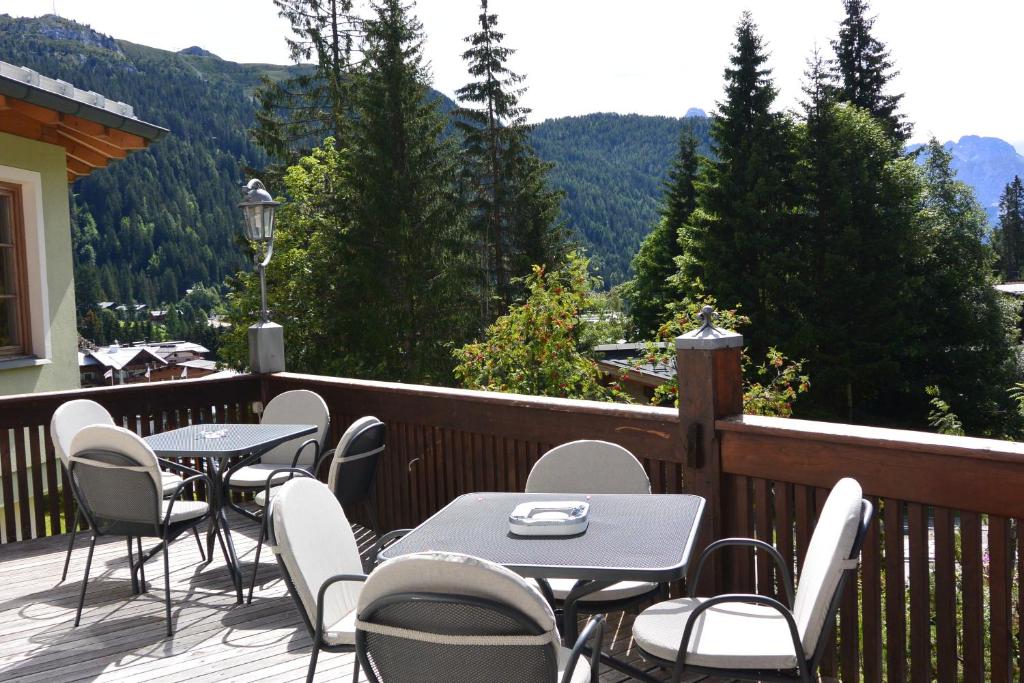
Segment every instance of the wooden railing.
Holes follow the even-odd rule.
[[[831,486],[841,477],[857,478],[877,509],[863,552],[859,586],[849,584],[841,605],[835,644],[823,667],[823,674],[838,674],[842,681],[1020,681],[1024,665],[1020,643],[1024,601],[1020,588],[1024,573],[1024,444],[892,430],[746,416],[717,421],[721,442],[723,528],[726,535],[754,536],[775,544],[795,569],[801,565],[817,514]],[[778,592],[774,567],[768,562],[753,563],[749,555],[732,557],[724,579],[726,590]]]
[[[848,681],[1021,681],[1024,664],[1021,637],[1024,620],[1024,445],[939,435],[736,415],[740,394],[737,350],[679,351],[683,399],[680,410],[510,395],[284,373],[219,380],[201,380],[0,398],[0,493],[8,504],[0,530],[0,542],[60,533],[73,513],[73,502],[61,491],[62,473],[49,441],[48,424],[54,408],[72,398],[93,398],[108,407],[122,424],[143,434],[197,421],[253,421],[253,405],[289,389],[308,388],[325,397],[332,415],[332,444],[354,418],[371,413],[388,423],[388,445],[377,482],[377,511],[383,529],[414,526],[460,493],[485,490],[521,490],[532,463],[552,445],[578,438],[600,438],[620,443],[642,458],[656,492],[695,492],[707,497],[707,536],[749,535],[772,542],[788,558],[797,580],[817,516],[829,490],[841,476],[856,477],[877,508],[865,547],[858,581],[843,596],[838,623],[821,672]],[[709,569],[707,591],[750,590],[778,593],[774,566],[737,551]]]
[[[619,443],[639,455],[657,492],[680,493],[684,487],[677,411],[671,409],[537,397],[282,373],[267,378],[267,398],[291,389],[304,388],[318,392],[328,403],[332,418],[332,444],[356,417],[373,414],[388,426],[388,447],[377,480],[377,510],[381,525],[387,529],[415,526],[456,496],[473,491],[522,491],[531,465],[551,446],[579,438],[599,438]]]
[[[105,406],[119,424],[143,436],[192,423],[220,421],[227,422],[250,422],[254,420],[252,404],[260,398],[260,377],[243,375],[234,378],[151,383],[70,391],[0,397],[0,494],[2,498],[2,521],[0,525],[0,543],[63,533],[73,521],[75,512],[73,498],[64,483],[65,472],[55,455],[49,429],[50,420],[57,407],[66,401],[83,398],[94,400]]]

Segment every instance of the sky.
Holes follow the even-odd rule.
[[[807,58],[816,47],[827,54],[843,14],[841,0],[534,0],[490,0],[490,10],[498,14],[506,45],[517,50],[509,66],[527,77],[523,104],[533,109],[531,120],[599,112],[610,112],[681,116],[692,106],[711,111],[722,95],[722,74],[731,50],[734,29],[742,10],[750,9],[767,42],[781,108],[796,108]],[[1024,1],[1010,0],[872,0],[876,36],[886,44],[900,73],[891,87],[906,94],[901,107],[915,126],[914,141],[935,136],[944,141],[972,133],[1007,139],[1024,153],[1024,98],[1013,74],[1019,73],[1021,30],[1024,26]],[[226,59],[241,62],[287,63],[287,22],[279,18],[271,0],[177,0],[174,4],[145,0],[0,0],[0,12],[24,17],[56,12],[117,38],[175,51],[196,44]],[[476,28],[479,0],[419,0],[415,10],[426,30],[425,50],[437,89],[451,96],[468,78],[461,55],[466,46],[462,39]]]

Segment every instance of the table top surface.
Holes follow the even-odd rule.
[[[147,443],[159,457],[170,458],[180,457],[199,458],[223,458],[251,453],[257,450],[268,450],[279,444],[301,436],[314,433],[317,427],[310,424],[197,424],[145,437]],[[219,438],[206,438],[203,432],[215,432],[225,430],[224,436]]]
[[[564,494],[473,493],[460,496],[404,537],[383,551],[380,557],[387,559],[415,552],[434,551],[459,552],[493,561],[527,577],[611,580],[673,581],[684,577],[703,514],[705,501],[700,496],[661,494]],[[519,503],[537,501],[574,501],[589,501],[589,526],[583,533],[566,537],[527,537],[513,535],[509,529],[508,516]]]

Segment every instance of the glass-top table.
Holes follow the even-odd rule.
[[[502,565],[522,576],[541,579],[564,578],[578,580],[564,602],[563,636],[570,645],[576,638],[576,603],[580,597],[625,580],[667,584],[684,578],[703,516],[705,500],[699,496],[678,494],[539,494],[482,492],[460,496],[379,554],[385,560],[412,553],[431,551],[457,552],[482,558]],[[516,536],[510,532],[508,516],[516,506],[523,502],[576,500],[589,502],[589,526],[583,533],[565,537]],[[632,675],[636,673],[629,665],[602,654],[603,661]]]
[[[238,602],[242,603],[242,580],[225,511],[226,493],[222,476],[227,460],[233,457],[267,452],[278,445],[315,432],[317,427],[311,424],[196,424],[145,437],[147,443],[159,458],[173,459],[186,458],[205,460],[207,472],[213,483],[213,491],[209,492],[210,503],[214,510],[216,520],[223,532],[226,555],[228,559],[229,570],[233,578]],[[212,519],[207,534],[207,561],[212,561],[216,530],[215,523]]]

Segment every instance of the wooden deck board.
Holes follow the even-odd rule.
[[[207,681],[303,681],[309,661],[309,638],[270,553],[263,549],[259,579],[252,605],[237,605],[218,547],[213,562],[201,568],[198,548],[192,537],[182,537],[170,547],[172,609],[176,635],[165,637],[163,560],[159,554],[146,565],[147,594],[132,596],[124,539],[103,540],[96,545],[81,626],[72,627],[90,537],[82,533],[76,544],[66,583],[58,583],[69,537],[59,536],[0,546],[0,680],[11,683],[90,681],[147,681],[203,683]],[[619,657],[645,668],[630,638],[632,614],[609,614],[606,642]],[[251,576],[257,526],[239,516],[232,516],[233,536],[246,584]],[[316,680],[351,680],[355,655],[320,653]],[[367,553],[375,540],[367,530],[355,527],[362,552]],[[632,680],[606,668],[601,680],[610,683]]]

